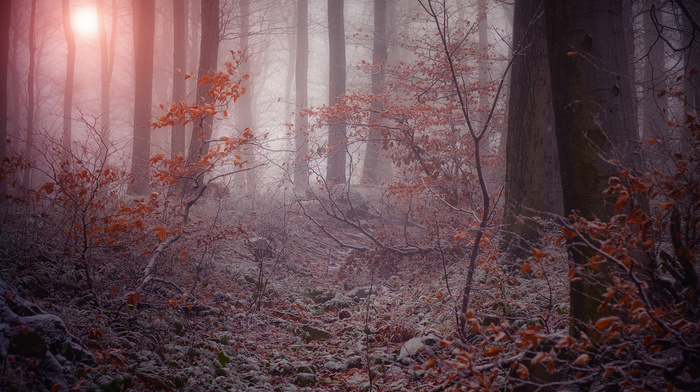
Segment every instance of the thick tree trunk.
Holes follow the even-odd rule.
[[[336,105],[346,90],[346,86],[344,18],[344,0],[328,0],[329,55],[330,59],[329,72],[329,106]],[[346,127],[343,121],[337,121],[329,124],[329,154],[326,181],[330,184],[344,184],[346,180],[346,158],[347,150]]]
[[[29,65],[27,85],[27,133],[25,143],[24,159],[28,162],[32,161],[32,153],[33,149],[35,105],[34,98],[35,57],[36,47],[35,39],[36,11],[36,0],[32,0],[31,3],[29,32]],[[24,169],[23,184],[26,188],[31,188],[32,184],[32,168],[28,167]]]
[[[219,0],[201,1],[201,37],[198,78],[216,71],[218,58],[219,26],[220,13],[219,6]],[[205,155],[209,152],[209,140],[211,136],[214,121],[213,117],[209,116],[199,123],[194,125],[198,128],[193,128],[188,157],[188,162],[195,162]],[[198,85],[197,90],[196,102],[200,105],[203,99],[208,103],[212,102],[211,98],[206,95],[210,87],[207,85]]]
[[[383,139],[382,132],[378,129],[382,124],[381,111],[383,106],[377,101],[372,102],[372,112],[370,116],[370,123],[372,126],[369,133],[369,140],[367,144],[364,163],[362,181],[365,184],[376,185],[391,178],[391,163],[383,153]],[[382,66],[388,61],[387,38],[387,0],[374,0],[374,29],[373,52],[373,66],[378,67]],[[384,92],[385,77],[382,71],[374,70],[372,74],[372,85],[371,89],[372,93],[378,95]]]
[[[173,0],[173,66],[173,102],[177,104],[185,100],[185,81],[187,49],[187,19],[185,14],[187,6],[185,0]],[[173,125],[171,131],[171,157],[175,157],[179,155],[184,155],[185,151],[185,126],[179,123]]]
[[[545,25],[542,0],[522,0],[515,3],[513,35],[513,46],[516,51],[511,71],[511,81],[507,141],[505,193],[506,207],[504,212],[505,244],[502,248],[516,258],[527,254],[533,241],[537,240],[539,227],[534,218],[551,213],[563,214],[562,190],[559,175],[557,148],[554,127],[554,118]]]
[[[69,0],[62,0],[63,24],[64,32],[67,44],[67,58],[66,79],[64,93],[63,120],[62,146],[64,154],[63,155],[65,161],[70,156],[72,133],[72,115],[73,89],[75,69],[75,59],[76,55],[75,38],[71,23],[71,13]]]
[[[149,185],[150,167],[149,163],[150,153],[150,142],[151,128],[148,122],[152,115],[152,94],[153,72],[154,40],[155,8],[155,0],[133,0],[132,5],[134,13],[135,77],[134,122],[134,131],[132,161],[132,171],[134,175],[134,181],[130,189],[131,193],[139,195],[144,194],[148,191]]]
[[[638,146],[637,131],[634,126],[633,107],[634,95],[630,84],[621,0],[592,0],[569,3],[556,0],[544,0],[556,129],[565,214],[576,212],[583,218],[607,220],[614,214],[615,195],[603,195],[610,177],[618,174],[620,169],[605,159],[616,159],[628,167],[634,167]],[[572,282],[570,287],[572,326],[572,333],[576,336],[605,313],[598,310],[606,283],[605,265],[600,275],[593,277],[590,269],[584,269],[580,280]],[[590,255],[586,250],[572,247],[574,263],[584,265]]]
[[[10,32],[11,0],[0,2],[0,164],[7,155],[7,147],[8,109],[8,71],[10,44]],[[4,183],[0,186],[0,190],[4,190]]]
[[[296,157],[294,171],[294,183],[295,189],[298,194],[305,195],[307,189],[309,184],[309,175],[307,153],[308,155],[308,144],[306,134],[308,127],[308,118],[300,114],[301,110],[308,106],[308,42],[308,0],[298,0],[297,6],[296,45],[295,84],[295,143]]]

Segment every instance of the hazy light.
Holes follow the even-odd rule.
[[[72,16],[72,26],[76,33],[88,36],[96,36],[98,32],[98,20],[96,10],[94,7],[81,7],[74,12]]]

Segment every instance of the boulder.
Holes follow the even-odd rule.
[[[406,366],[415,360],[425,358],[438,350],[438,344],[440,340],[435,334],[428,334],[409,339],[401,348],[397,360]]]
[[[6,283],[0,279],[0,291],[5,299],[0,302],[0,358],[14,358],[12,367],[25,370],[14,373],[19,378],[6,380],[5,386],[12,390],[13,386],[20,389],[43,390],[51,390],[56,384],[67,390],[72,388],[80,381],[75,377],[79,370],[97,366],[96,362],[90,351],[85,348],[77,338],[69,333],[62,319],[57,316],[43,312],[38,306],[22,298]]]

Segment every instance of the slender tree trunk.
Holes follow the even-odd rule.
[[[686,47],[684,88],[686,96],[686,111],[695,115],[700,114],[700,30],[696,29],[693,25],[700,25],[700,4],[693,1],[683,1],[690,15],[691,21],[686,14],[681,17],[685,28],[684,35],[685,39],[684,46]]]
[[[306,134],[308,127],[308,118],[300,114],[301,110],[308,106],[308,4],[308,0],[298,0],[297,5],[295,80],[295,141],[296,159],[294,171],[294,181],[295,189],[298,194],[305,195],[307,189],[309,184],[309,175],[307,153],[308,155],[308,144]]]
[[[543,4],[542,0],[519,0],[515,5],[513,34],[514,60],[511,70],[510,113],[508,120],[505,192],[506,206],[504,213],[505,243],[500,250],[507,251],[516,258],[526,255],[529,251],[531,243],[538,238],[538,226],[534,218],[549,213],[563,214],[562,192],[559,172],[556,140],[554,128],[554,118]]]
[[[329,72],[329,107],[337,104],[346,90],[346,70],[344,22],[344,0],[328,0],[329,55],[330,59]],[[346,158],[347,150],[346,127],[343,121],[337,121],[329,124],[329,152],[326,181],[330,184],[346,184]]]
[[[131,187],[131,193],[139,195],[147,193],[149,187],[150,167],[149,163],[150,153],[150,142],[151,128],[148,122],[152,115],[152,94],[153,72],[154,40],[155,10],[155,0],[133,0],[132,5],[134,13],[135,77],[134,122],[134,131],[132,161],[132,171],[134,175],[134,181]]]
[[[173,39],[173,102],[177,104],[185,100],[185,83],[184,74],[187,66],[186,62],[187,52],[187,24],[186,13],[187,6],[185,0],[173,0],[173,18],[174,24]],[[179,123],[172,126],[171,145],[171,158],[185,153],[185,126]]]
[[[63,154],[64,160],[67,160],[70,155],[72,134],[72,115],[73,89],[75,69],[75,59],[76,55],[75,38],[71,23],[71,13],[69,0],[62,0],[63,22],[63,26],[67,44],[67,60],[66,79],[64,93],[63,122],[62,145],[64,153]]]
[[[11,4],[10,0],[0,2],[0,166],[7,154],[7,147],[8,111],[8,71],[10,44],[10,40]],[[3,181],[0,185],[0,191],[4,191],[5,186]]]
[[[34,94],[35,54],[36,50],[35,37],[36,13],[36,0],[32,0],[31,3],[29,32],[29,65],[27,87],[27,133],[25,143],[24,159],[28,162],[32,162],[32,155],[34,140],[34,123],[35,109]],[[32,184],[32,170],[30,166],[24,169],[23,183],[26,188],[31,188]]]
[[[650,7],[645,7],[642,13],[643,22],[644,54],[643,63],[644,71],[642,85],[643,89],[642,106],[642,139],[654,138],[665,140],[669,132],[666,118],[668,107],[666,95],[659,97],[659,92],[665,92],[667,88],[664,61],[664,44],[657,31],[651,15],[652,11]],[[647,4],[658,6],[657,1],[651,0]],[[661,14],[656,11],[656,17],[660,18]]]
[[[110,123],[111,119],[110,112],[111,108],[110,95],[111,78],[113,69],[116,41],[116,27],[117,11],[116,0],[112,0],[111,7],[112,14],[111,27],[111,37],[108,45],[105,19],[104,0],[97,0],[97,10],[99,21],[100,54],[101,60],[101,116],[100,121],[101,125],[100,134],[100,158],[106,163],[110,137]]]
[[[238,99],[235,108],[237,114],[237,118],[236,122],[240,132],[250,128],[254,133],[255,121],[253,113],[254,85],[254,77],[247,78],[246,93]],[[240,73],[250,75],[252,66],[251,51],[249,42],[250,30],[250,4],[249,0],[240,0],[239,4],[240,14],[240,49],[247,53],[246,60],[240,65]],[[249,144],[242,147],[242,155],[246,163],[245,168],[250,169],[234,175],[237,185],[244,188],[244,192],[248,195],[254,194],[256,186],[255,170],[250,168],[255,166],[255,153],[252,145]]]
[[[382,106],[379,101],[373,101],[370,118],[371,125],[366,150],[363,170],[362,183],[376,185],[380,182],[391,178],[391,163],[383,153],[383,138],[382,133],[378,127],[383,125],[381,114]],[[373,52],[373,67],[383,67],[388,60],[387,17],[387,0],[374,0],[374,29]],[[384,93],[385,76],[382,70],[372,70],[372,94],[379,95]]]
[[[219,26],[220,13],[219,6],[219,0],[201,1],[201,38],[198,77],[200,78],[205,75],[212,73],[216,70],[218,58]],[[195,162],[205,155],[209,152],[209,140],[211,136],[214,121],[213,117],[209,116],[204,119],[200,124],[194,124],[198,128],[193,128],[188,157],[188,162]],[[209,103],[212,103],[212,99],[206,95],[210,87],[207,85],[198,85],[196,101],[199,105],[204,100]]]
[[[486,87],[489,81],[488,72],[488,61],[487,57],[488,47],[488,38],[487,9],[486,0],[478,0],[477,5],[478,33],[478,46],[479,50],[477,62],[478,64],[478,74],[481,91],[479,95],[478,109],[479,113],[477,119],[479,124],[483,124],[488,116],[488,90]]]
[[[610,177],[619,174],[620,168],[605,159],[617,159],[625,166],[634,168],[638,154],[638,139],[633,116],[634,95],[630,85],[626,43],[623,32],[622,0],[592,0],[569,3],[556,0],[544,0],[557,139],[565,214],[576,212],[583,218],[607,220],[614,214],[615,195],[603,195]],[[572,323],[571,332],[577,337],[581,331],[590,331],[585,327],[607,313],[598,310],[606,284],[612,283],[606,278],[604,265],[601,274],[594,276],[592,270],[584,267],[578,280],[571,282],[570,290]],[[589,255],[586,249],[572,246],[573,261],[579,265],[586,265]]]

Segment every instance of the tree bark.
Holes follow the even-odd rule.
[[[328,0],[329,55],[330,59],[329,72],[329,106],[335,106],[346,90],[346,69],[344,23],[344,0]],[[346,127],[343,121],[334,121],[329,124],[329,152],[326,181],[330,184],[346,184],[346,158],[347,150]]]
[[[633,167],[638,157],[638,139],[633,117],[634,94],[630,86],[626,44],[623,33],[622,0],[592,0],[569,3],[556,0],[544,0],[557,140],[565,215],[574,212],[589,220],[600,219],[606,222],[614,213],[615,196],[602,194],[608,186],[608,179],[621,171],[606,159],[615,159],[627,167]],[[587,330],[586,326],[607,313],[598,310],[607,282],[604,265],[601,276],[594,276],[590,269],[583,269],[581,279],[571,283],[570,289],[572,325],[572,334],[576,336]],[[584,249],[572,246],[573,260],[577,265],[585,265],[590,254]]]
[[[104,0],[97,0],[97,12],[99,20],[100,55],[101,63],[101,114],[100,121],[101,125],[100,134],[100,158],[106,163],[108,150],[110,143],[110,132],[111,110],[110,91],[116,47],[116,37],[117,7],[116,0],[112,0],[111,5],[112,18],[111,19],[111,35],[108,43],[106,28]]]
[[[383,153],[383,136],[379,128],[382,124],[381,110],[382,106],[379,101],[374,101],[371,106],[370,125],[369,139],[366,148],[362,180],[363,184],[377,185],[382,181],[388,181],[391,177],[391,163]],[[383,67],[388,60],[387,13],[387,0],[374,0],[374,19],[373,62],[374,67]],[[372,73],[372,84],[371,88],[372,94],[377,95],[384,93],[385,77],[383,71],[375,69]]]
[[[66,161],[70,155],[72,134],[72,115],[73,89],[75,69],[75,59],[76,55],[75,38],[71,23],[71,13],[69,0],[62,0],[63,24],[64,32],[67,44],[67,58],[66,79],[64,93],[63,122],[62,144],[63,150],[63,157]]]
[[[152,115],[152,94],[153,72],[154,40],[155,10],[155,0],[133,0],[132,4],[134,15],[135,74],[134,123],[134,131],[132,161],[132,171],[134,175],[134,181],[130,189],[131,193],[139,195],[145,194],[149,188],[150,166],[149,162],[150,154],[150,142],[151,128],[148,122]]]
[[[32,0],[31,3],[29,32],[29,65],[27,85],[27,133],[25,143],[24,159],[28,162],[32,162],[33,150],[35,104],[34,99],[35,56],[36,48],[35,38],[36,12],[36,0]],[[23,185],[29,189],[32,185],[32,168],[29,166],[25,168],[23,178]]]
[[[308,50],[308,0],[298,0],[297,6],[295,81],[295,142],[296,158],[294,170],[294,183],[295,189],[298,194],[305,195],[307,189],[309,184],[308,153],[308,143],[306,135],[308,128],[308,118],[300,114],[301,110],[308,106],[308,61],[309,57]]]
[[[177,104],[185,100],[185,81],[183,72],[186,72],[187,42],[187,21],[185,12],[187,7],[185,0],[173,0],[173,65],[173,102]],[[171,133],[171,157],[175,157],[179,155],[184,155],[185,151],[185,127],[180,122],[172,126]]]
[[[9,0],[0,2],[0,165],[7,154],[7,145],[8,113],[8,71],[10,44],[10,36],[11,6],[12,2]],[[5,190],[4,181],[0,186],[0,190]]]
[[[252,132],[255,128],[253,110],[254,88],[254,77],[251,75],[246,81],[246,91],[244,95],[240,97],[236,103],[235,110],[237,116],[236,123],[241,134],[248,127]],[[246,53],[246,59],[240,66],[240,70],[241,74],[251,74],[252,62],[251,57],[252,53],[249,42],[250,30],[250,0],[239,0],[240,17],[239,21],[240,29],[240,49]],[[252,145],[248,144],[243,146],[241,151],[243,158],[246,162],[244,166],[248,170],[234,174],[235,183],[244,189],[245,194],[250,195],[254,194],[256,186],[255,170],[251,168],[255,166],[255,153]]]
[[[650,6],[642,10],[644,51],[643,66],[643,77],[642,84],[643,90],[642,103],[642,140],[653,138],[665,140],[669,133],[666,116],[667,116],[668,107],[666,95],[659,97],[659,92],[666,92],[667,87],[664,61],[664,44],[658,33],[652,17],[652,12],[656,13],[656,17],[661,17],[661,15],[652,10]],[[658,1],[650,0],[646,4],[658,6]]]
[[[218,58],[219,28],[220,13],[219,8],[219,0],[209,0],[201,2],[201,38],[199,62],[198,78],[216,71]],[[188,162],[195,162],[205,155],[209,152],[209,140],[211,136],[214,121],[213,117],[208,116],[193,128],[188,157]],[[201,104],[203,100],[208,103],[213,103],[212,99],[206,95],[210,87],[207,85],[198,85],[196,99],[197,104]]]
[[[505,244],[501,248],[516,259],[529,253],[532,242],[537,240],[539,226],[533,218],[544,216],[548,213],[563,214],[563,206],[554,123],[554,118],[543,4],[542,0],[522,0],[515,3],[513,34],[514,60],[512,64],[508,122],[505,191],[506,207],[504,212]]]

